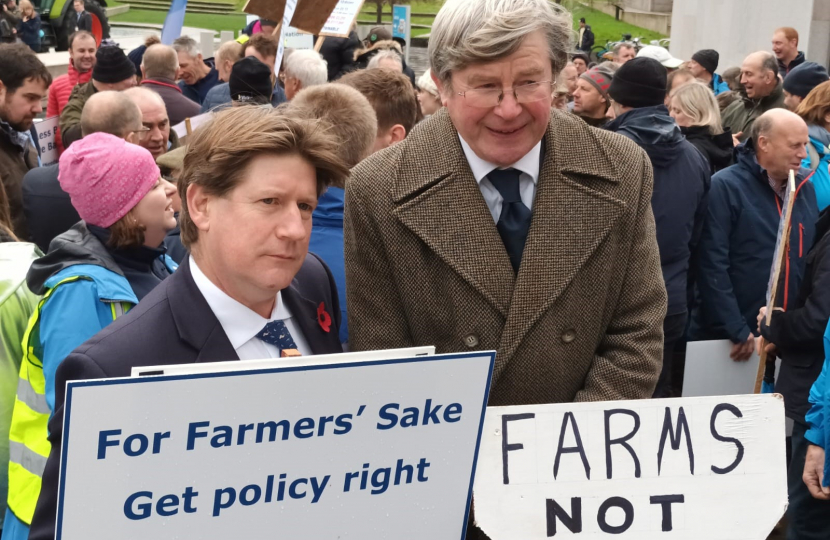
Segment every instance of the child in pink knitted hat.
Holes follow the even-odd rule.
[[[23,348],[26,356],[19,376],[44,405],[55,403],[55,380],[57,368],[70,352],[133,307],[177,267],[165,253],[163,243],[166,232],[177,226],[172,207],[173,185],[162,179],[150,153],[145,149],[108,134],[95,133],[73,143],[60,158],[59,181],[83,220],[53,240],[46,255],[32,263],[27,278],[29,289],[44,298],[35,314]],[[12,419],[12,428],[27,448],[47,448],[47,422],[53,410],[22,413],[16,406]],[[33,515],[33,507],[18,503],[25,498],[15,497],[4,524],[26,537]],[[10,476],[9,492],[36,498],[41,486],[38,474]]]

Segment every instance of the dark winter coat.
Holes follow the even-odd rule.
[[[22,192],[23,209],[29,226],[31,239],[44,253],[48,252],[49,245],[54,238],[67,231],[81,219],[77,211],[72,204],[69,195],[61,189],[58,179],[59,165],[55,164],[50,166],[36,168],[28,172],[23,179]]]
[[[348,38],[336,37],[326,37],[319,52],[327,62],[328,76],[328,81],[334,81],[342,76],[352,70],[355,63],[355,52],[360,46],[360,41],[356,32],[352,31]]]
[[[757,332],[757,313],[765,305],[769,278],[772,267],[783,202],[769,184],[767,173],[759,166],[751,139],[736,148],[736,164],[717,173],[712,179],[707,215],[699,247],[698,284],[700,304],[694,309],[690,335],[693,340],[729,339],[735,343],[746,341],[750,331]],[[786,300],[793,301],[804,274],[804,260],[814,240],[818,211],[813,183],[805,180],[810,173],[802,168],[796,179],[797,193],[793,208],[789,255],[782,271],[782,281],[778,287],[779,306]]]
[[[795,302],[785,311],[773,311],[770,327],[762,324],[761,333],[769,341],[778,347],[778,356],[782,361],[775,391],[783,395],[787,417],[805,424],[805,416],[811,407],[808,401],[810,389],[821,371],[825,356],[823,338],[830,314],[830,210],[826,210],[821,215],[816,227],[816,244],[807,255],[804,278]]]
[[[756,100],[749,98],[742,92],[738,95],[742,98],[733,102],[722,111],[723,126],[730,129],[733,134],[741,133],[740,140],[742,142],[749,138],[752,125],[756,119],[764,113],[775,108],[785,108],[783,89],[783,85],[780,81],[770,95]]]
[[[22,19],[17,29],[18,35],[19,38],[36,53],[39,53],[41,48],[41,38],[40,34],[41,28],[41,20],[39,15],[35,14],[31,19],[24,21]]]
[[[75,18],[75,31],[79,31],[82,30],[90,32],[92,31],[92,20],[91,16],[88,12],[84,11],[79,14],[76,13]]]
[[[590,53],[594,45],[595,37],[590,25],[586,25],[582,37],[581,41],[579,44],[578,49],[585,52]]]
[[[209,66],[210,70],[207,75],[192,85],[188,85],[184,81],[180,81],[178,85],[185,97],[201,105],[204,101],[209,91],[214,87],[222,83],[219,77],[213,58],[204,59],[205,64]]]
[[[681,131],[688,141],[694,145],[707,159],[710,165],[710,172],[713,174],[733,164],[734,162],[734,146],[731,132],[729,129],[718,135],[712,136],[707,126],[694,126],[692,127],[680,127]]]
[[[784,64],[781,60],[778,61],[779,69],[779,73],[782,78],[786,77],[789,72],[793,69],[799,65],[803,64],[806,60],[803,52],[799,51],[795,59],[788,64]]]
[[[646,151],[653,167],[654,177],[654,188],[651,201],[656,225],[656,233],[663,276],[668,296],[667,316],[687,312],[687,284],[690,258],[698,243],[706,210],[706,200],[710,182],[709,163],[685,138],[664,105],[634,109],[616,118],[605,128],[630,138]]]

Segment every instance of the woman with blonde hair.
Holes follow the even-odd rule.
[[[671,97],[670,104],[670,114],[675,120],[688,141],[694,145],[708,160],[713,174],[718,171],[729,166],[733,163],[734,145],[732,135],[729,129],[722,126],[721,117],[717,102],[712,92],[705,84],[698,82],[693,82],[677,88]]]
[[[30,0],[20,0],[19,7],[21,15],[21,19],[17,29],[18,35],[23,42],[32,49],[35,53],[39,53],[41,48],[41,19]]]
[[[802,163],[802,167],[809,169],[813,172],[810,179],[815,188],[818,205],[820,212],[830,205],[830,154],[830,80],[815,87],[798,106],[795,111],[808,125],[810,142],[807,146],[808,155]]]

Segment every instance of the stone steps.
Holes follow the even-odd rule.
[[[186,12],[191,13],[195,13],[221,15],[226,15],[237,14],[236,8],[236,4],[224,3],[201,2],[199,1],[194,2],[188,1]],[[132,9],[168,12],[170,7],[170,2],[162,0],[137,0],[128,2]]]

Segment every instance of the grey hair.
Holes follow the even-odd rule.
[[[707,126],[710,134],[714,136],[724,133],[718,104],[712,91],[704,84],[700,82],[693,82],[683,86],[676,90],[672,97],[672,104],[677,106],[687,116],[691,119],[693,126]]]
[[[751,128],[751,139],[756,153],[758,149],[758,143],[761,136],[767,136],[772,129],[774,124],[773,117],[770,115],[762,115],[756,119]]]
[[[764,56],[761,65],[762,69],[766,71],[771,71],[777,76],[779,72],[779,68],[777,59],[771,52],[764,51]]]
[[[198,57],[201,53],[197,43],[194,39],[188,36],[181,36],[174,41],[172,46],[176,52],[183,52],[193,58]]]
[[[498,60],[513,54],[519,48],[526,36],[541,30],[545,35],[553,74],[558,74],[567,62],[567,52],[571,47],[574,33],[571,28],[571,17],[564,9],[548,0],[447,0],[435,19],[429,43],[428,52],[432,71],[445,86],[451,86],[451,73],[473,64]]]
[[[623,48],[629,48],[633,49],[635,48],[633,44],[625,42],[620,42],[615,45],[613,49],[613,54],[615,57],[619,55]]]
[[[372,69],[380,67],[380,62],[385,59],[391,60],[395,62],[400,66],[399,70],[403,73],[403,62],[399,54],[392,50],[381,50],[372,57],[367,66],[368,69]]]
[[[285,63],[285,76],[299,80],[303,89],[318,85],[325,84],[328,79],[327,63],[318,52],[311,50],[294,50],[287,59]]]

